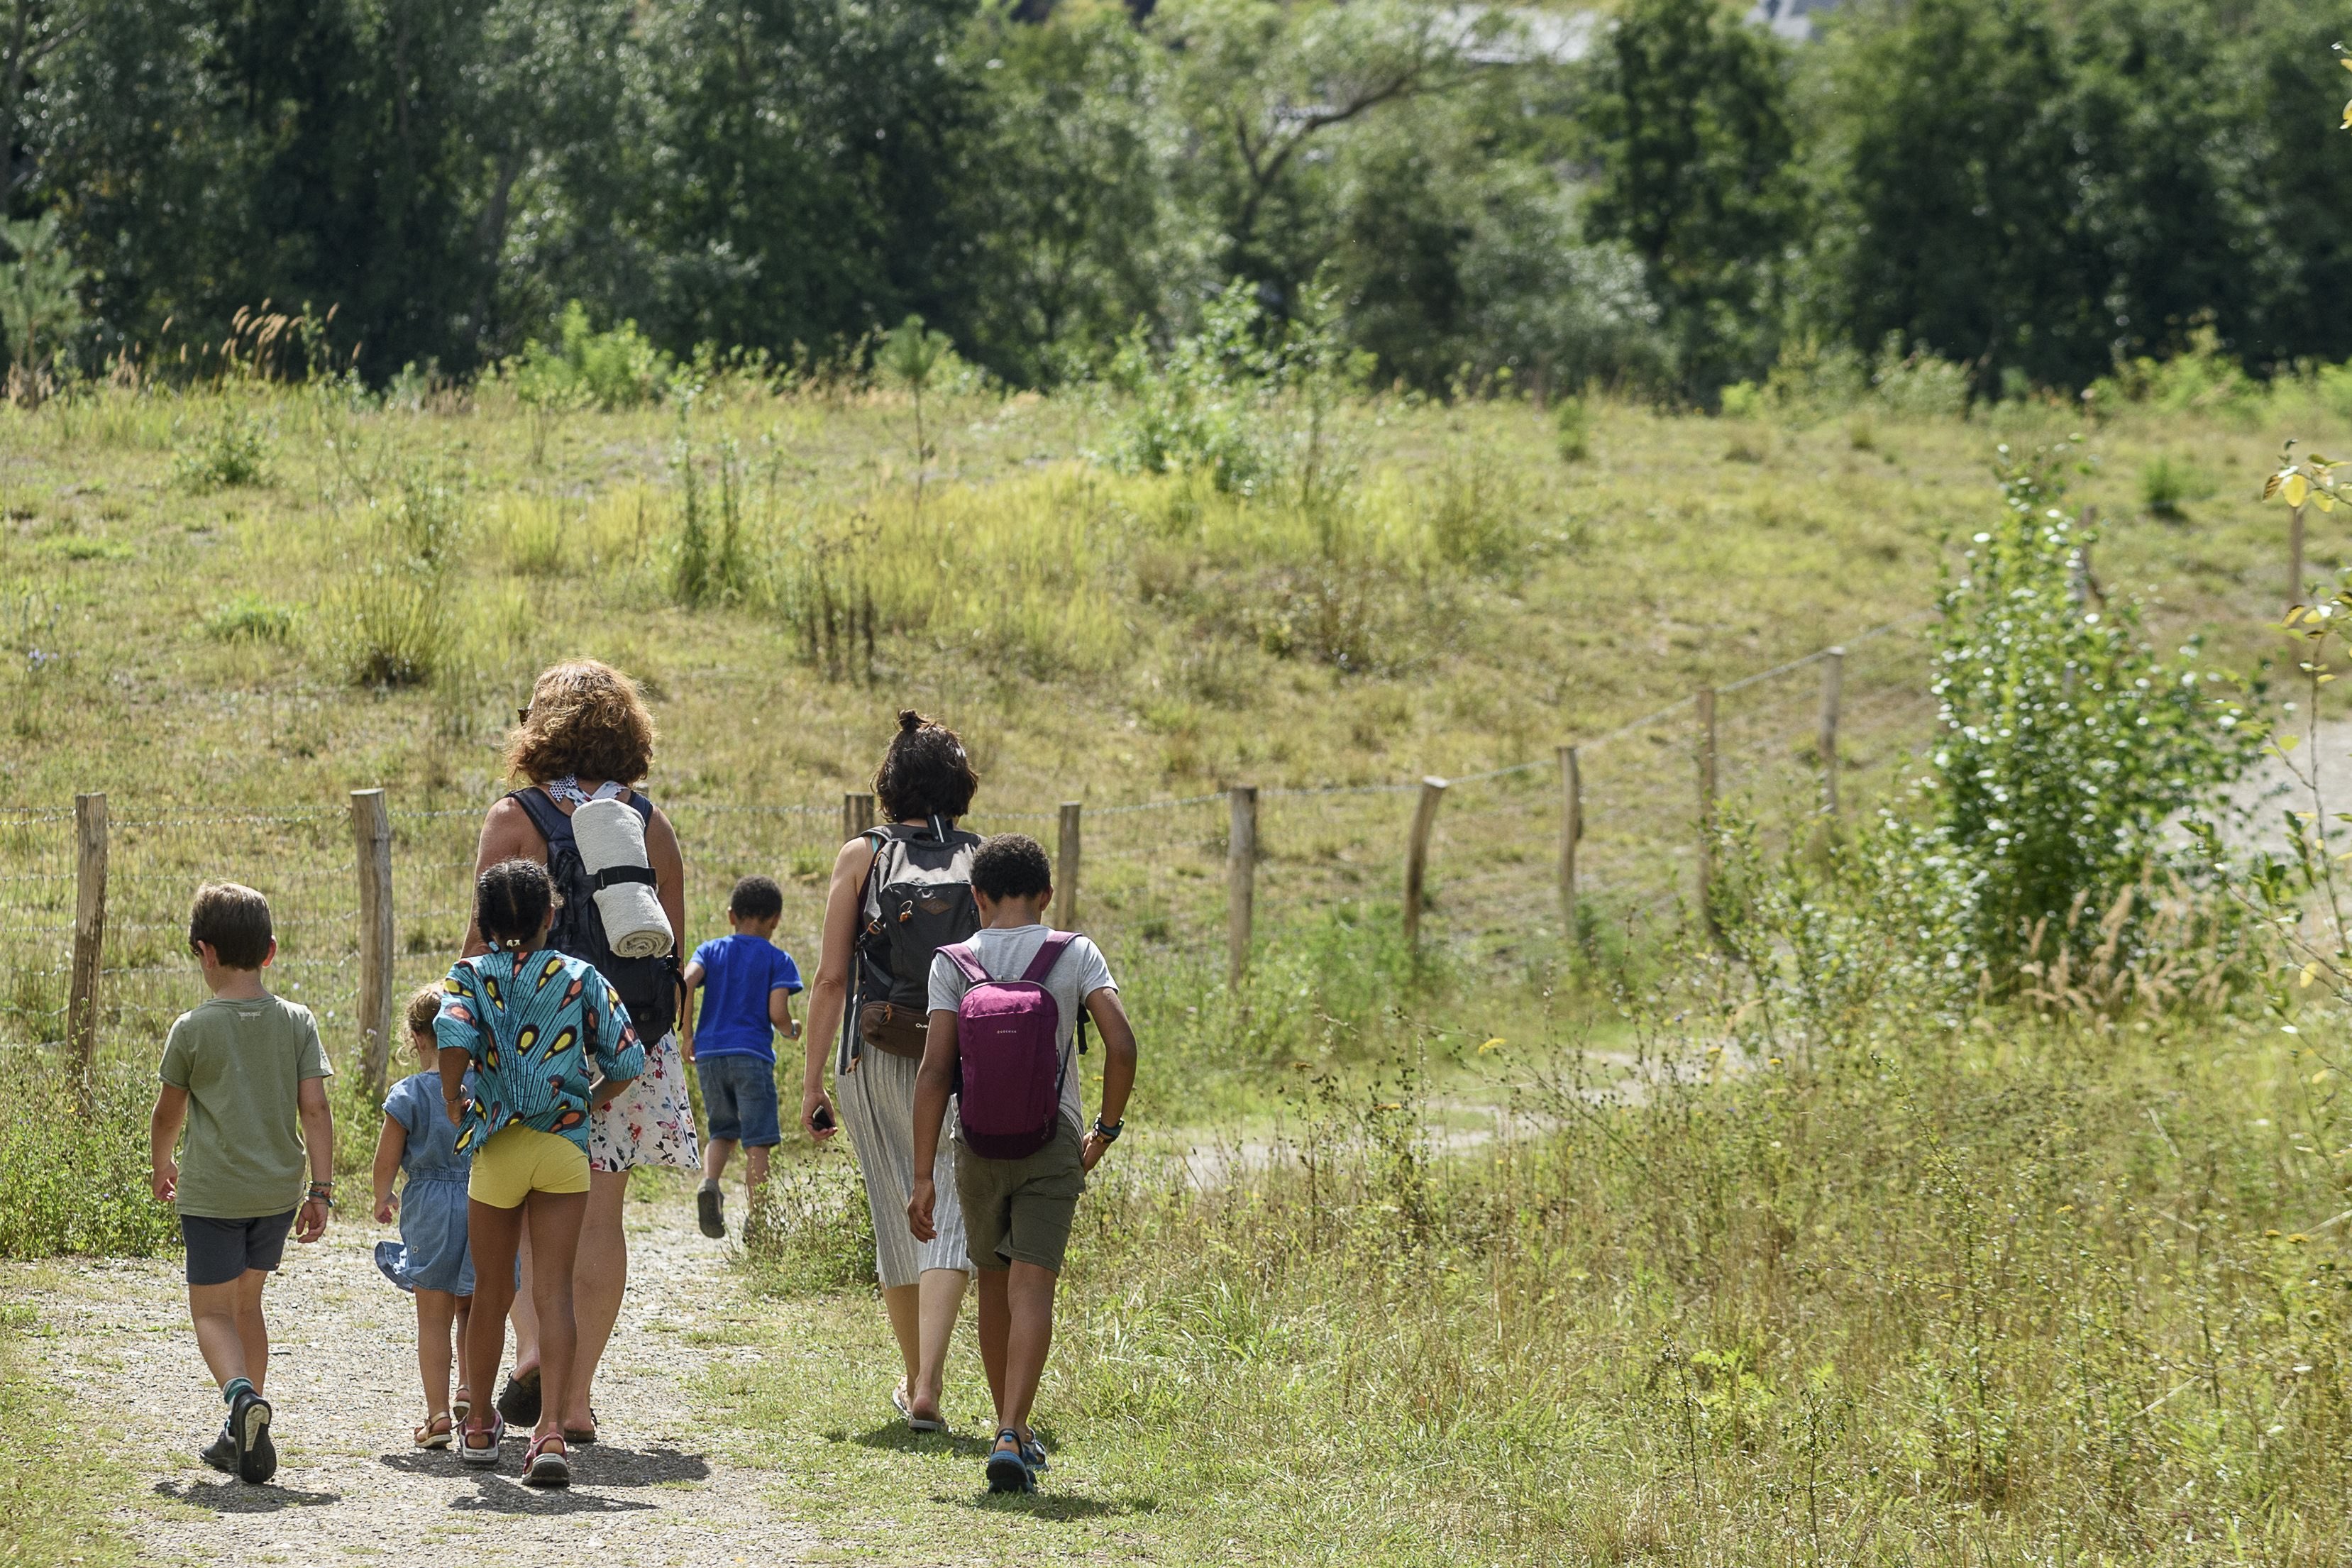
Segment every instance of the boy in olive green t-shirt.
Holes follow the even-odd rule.
[[[159,1072],[163,1082],[151,1123],[153,1195],[180,1211],[192,1317],[199,1348],[230,1409],[223,1429],[201,1454],[206,1462],[257,1485],[276,1472],[270,1405],[262,1397],[269,1350],[260,1299],[269,1273],[278,1267],[289,1229],[303,1243],[316,1242],[325,1229],[331,1199],[332,1124],[323,1080],[331,1074],[310,1010],[270,994],[259,973],[276,955],[268,905],[261,893],[236,884],[208,884],[197,892],[188,938],[213,998],[174,1021]],[[186,1135],[178,1163],[172,1157],[184,1121]]]

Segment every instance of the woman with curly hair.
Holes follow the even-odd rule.
[[[629,1171],[639,1166],[699,1167],[695,1131],[675,1026],[679,1002],[676,953],[684,935],[685,868],[673,826],[639,787],[652,764],[657,732],[635,681],[600,660],[580,659],[554,665],[541,674],[508,742],[509,770],[525,784],[491,805],[480,834],[477,873],[517,857],[549,866],[551,847],[572,848],[569,819],[576,807],[596,799],[618,799],[639,815],[657,900],[674,934],[671,952],[658,958],[614,960],[607,954],[573,953],[599,963],[628,1008],[646,1055],[642,1076],[592,1110],[588,1146],[591,1184],[573,1274],[578,1346],[559,1418],[564,1436],[574,1444],[596,1439],[590,1385],[620,1310],[628,1268],[622,1218]],[[539,1420],[538,1336],[528,1277],[516,1298],[517,1368],[498,1397],[500,1415],[516,1426]],[[551,950],[581,941],[579,921],[597,919],[593,903],[557,914]],[[478,926],[468,926],[463,958],[488,951]]]
[[[825,910],[820,963],[807,1020],[802,1124],[819,1141],[831,1137],[837,1123],[824,1084],[827,1055],[835,1057],[840,1123],[848,1129],[868,1194],[886,1310],[905,1365],[891,1402],[914,1432],[940,1432],[944,1361],[971,1268],[950,1154],[942,1142],[932,1175],[939,1196],[931,1240],[916,1241],[906,1211],[913,1184],[914,1091],[928,1025],[929,967],[938,947],[968,939],[980,927],[970,872],[980,838],[953,826],[967,812],[980,781],[954,731],[907,710],[874,780],[874,789],[887,824],[846,843],[837,856]]]

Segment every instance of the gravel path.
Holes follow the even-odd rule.
[[[265,1298],[273,1337],[270,1380],[281,1466],[273,1484],[254,1489],[207,1468],[194,1457],[221,1408],[189,1332],[177,1259],[96,1260],[0,1268],[0,1291],[37,1310],[52,1337],[46,1349],[96,1436],[117,1434],[136,1500],[118,1513],[142,1562],[420,1563],[459,1542],[540,1563],[589,1552],[599,1567],[803,1561],[814,1540],[766,1505],[774,1477],[730,1461],[727,1429],[694,1421],[688,1383],[715,1356],[757,1354],[726,1346],[725,1319],[746,1310],[726,1269],[725,1250],[695,1232],[686,1187],[661,1182],[656,1202],[628,1205],[633,1279],[596,1399],[606,1440],[575,1450],[573,1488],[544,1493],[520,1485],[520,1440],[509,1441],[501,1474],[465,1470],[452,1454],[414,1450],[410,1429],[421,1417],[412,1304],[373,1268],[372,1245],[391,1233],[347,1207],[318,1247],[289,1246],[287,1263]]]

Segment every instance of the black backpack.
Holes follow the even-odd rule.
[[[891,824],[868,830],[877,849],[863,893],[855,1026],[865,1043],[894,1055],[919,1057],[929,1012],[929,981],[933,955],[942,947],[967,940],[981,924],[971,885],[972,858],[982,841],[977,835],[949,827],[943,819],[935,818],[925,827]]]
[[[549,872],[562,904],[555,912],[549,938],[550,948],[586,962],[604,976],[625,1005],[638,1038],[649,1048],[670,1032],[677,1018],[681,994],[680,969],[675,949],[667,955],[637,959],[618,958],[610,948],[593,898],[600,879],[587,871],[578,851],[571,820],[541,789],[533,787],[514,792],[508,797],[520,804],[546,841]],[[649,824],[653,805],[642,792],[632,790],[626,803]]]

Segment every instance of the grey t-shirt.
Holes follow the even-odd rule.
[[[1076,936],[1042,982],[1056,1002],[1059,1016],[1057,1037],[1062,1061],[1062,1116],[1082,1131],[1085,1125],[1080,1077],[1076,1061],[1075,1034],[1085,999],[1102,988],[1116,989],[1116,983],[1099,949],[1087,936]],[[1049,935],[1049,927],[1034,924],[1017,928],[983,928],[970,940],[983,969],[995,980],[1020,979]],[[971,984],[953,962],[942,953],[935,956],[928,983],[930,1010],[956,1012]]]

